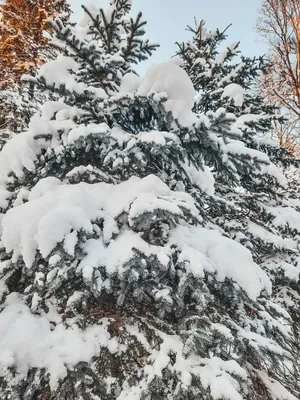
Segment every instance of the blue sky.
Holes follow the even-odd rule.
[[[207,27],[211,29],[217,28],[223,29],[232,22],[232,27],[228,30],[229,36],[229,42],[240,41],[242,53],[246,56],[262,55],[266,52],[266,48],[255,31],[255,26],[259,9],[262,0],[132,0],[133,4],[133,15],[142,10],[144,18],[148,21],[147,30],[147,36],[152,42],[159,43],[161,46],[148,64],[157,63],[165,61],[174,54],[176,48],[174,41],[182,41],[189,38],[189,34],[184,30],[187,24],[193,24],[194,18],[206,20]],[[80,5],[81,0],[69,0],[72,8],[75,13],[73,18],[77,20],[81,18],[82,12]],[[106,8],[110,0],[88,0],[85,4],[92,3],[99,7]]]

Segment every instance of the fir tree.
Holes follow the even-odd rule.
[[[131,4],[130,0],[112,0],[108,10],[85,7],[85,19],[77,26],[65,25],[58,19],[53,21],[56,38],[53,44],[64,53],[55,60],[44,65],[32,82],[63,97],[60,101],[45,103],[41,111],[31,120],[29,130],[10,140],[0,154],[1,260],[0,367],[1,373],[0,397],[19,399],[168,399],[172,400],[209,399],[295,399],[300,396],[296,337],[290,313],[297,307],[279,306],[279,290],[292,288],[300,277],[295,258],[299,255],[299,220],[298,193],[293,200],[283,194],[287,181],[267,154],[253,146],[237,123],[243,112],[235,105],[238,116],[234,115],[231,101],[224,99],[221,109],[213,100],[206,112],[192,112],[197,85],[182,68],[171,62],[151,67],[141,79],[134,72],[134,64],[148,57],[156,47],[143,39],[145,24],[140,13],[136,19],[127,19]]]
[[[197,100],[194,107],[196,111],[205,113],[208,107],[224,113],[234,113],[235,119],[234,125],[241,134],[239,139],[249,148],[259,149],[267,154],[271,160],[281,167],[288,181],[288,185],[283,185],[283,189],[275,190],[269,175],[263,185],[260,183],[249,186],[248,174],[235,187],[223,181],[224,169],[220,169],[221,177],[216,173],[215,194],[236,204],[229,210],[215,207],[214,217],[231,237],[247,246],[252,252],[255,258],[271,276],[277,301],[286,308],[293,317],[293,328],[296,338],[299,337],[298,300],[299,260],[298,256],[299,242],[299,225],[295,222],[298,218],[299,206],[299,159],[270,139],[270,135],[273,129],[272,122],[277,119],[275,107],[267,104],[257,92],[257,79],[264,74],[266,63],[263,58],[255,58],[251,59],[243,57],[237,63],[233,62],[239,54],[238,47],[240,43],[234,43],[222,50],[221,46],[227,37],[226,31],[210,31],[205,28],[205,24],[202,20],[195,28],[187,27],[193,36],[192,40],[178,45],[178,54],[182,61],[182,65],[192,80],[197,91]],[[219,131],[218,138],[219,144],[232,146],[229,140]],[[299,374],[299,366],[296,361],[293,367],[297,382]],[[245,156],[254,164],[257,160],[250,153]],[[298,339],[293,344],[295,354],[298,350]],[[233,167],[240,169],[239,160]],[[219,170],[207,159],[213,169]],[[242,169],[239,175],[244,174]],[[287,241],[292,238],[292,242]]]
[[[239,42],[234,42],[229,45],[225,46],[224,42],[228,37],[227,32],[230,25],[224,30],[207,30],[205,21],[195,22],[195,27],[188,26],[187,29],[193,37],[189,42],[177,43],[178,49],[177,54],[182,62],[182,66],[190,77],[198,93],[198,97],[194,107],[195,111],[205,113],[209,110],[215,111],[221,107],[225,107],[228,112],[232,112],[236,117],[240,117],[238,126],[243,130],[245,138],[249,141],[251,147],[262,148],[275,161],[282,161],[282,158],[291,158],[290,146],[283,147],[269,143],[266,138],[274,133],[274,125],[276,130],[287,122],[282,116],[278,116],[279,109],[274,105],[265,101],[265,96],[261,94],[261,89],[258,84],[270,66],[267,60],[263,56],[250,58],[240,55]]]

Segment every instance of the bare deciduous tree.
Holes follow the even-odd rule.
[[[269,67],[266,71],[262,79],[261,84],[262,89],[269,100],[283,108],[283,111],[288,119],[288,124],[284,127],[278,128],[278,134],[281,144],[285,145],[291,149],[297,147],[297,138],[292,136],[299,135],[300,123],[300,0],[264,0],[260,12],[257,28],[266,40],[269,46]]]

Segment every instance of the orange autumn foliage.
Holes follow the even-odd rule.
[[[51,50],[48,44],[48,39],[45,32],[50,32],[50,28],[47,22],[49,18],[59,14],[68,18],[70,14],[70,9],[64,0],[5,0],[0,6],[0,88],[6,88],[19,81],[22,75],[29,72],[37,66],[45,62],[47,56]]]

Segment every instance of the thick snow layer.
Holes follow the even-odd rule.
[[[274,218],[272,222],[274,226],[283,228],[287,226],[288,226],[292,229],[297,230],[295,231],[300,232],[300,213],[295,210],[294,208],[290,207],[280,207],[272,208],[268,207],[267,210],[270,214],[274,216]]]
[[[216,275],[217,280],[222,281],[226,278],[230,279],[237,283],[248,295],[251,299],[255,300],[260,294],[262,290],[266,290],[269,294],[271,291],[271,281],[263,270],[256,264],[253,261],[250,251],[243,247],[243,246],[232,240],[221,236],[220,232],[202,228],[178,226],[176,229],[171,231],[169,246],[161,247],[155,246],[151,246],[141,239],[139,235],[131,231],[125,232],[107,246],[106,247],[101,238],[97,240],[92,239],[87,242],[84,249],[87,255],[78,267],[89,280],[92,277],[94,268],[101,266],[106,266],[108,274],[117,273],[122,275],[123,271],[123,265],[130,261],[134,256],[133,248],[138,250],[147,256],[156,255],[162,264],[167,267],[171,253],[171,246],[175,246],[180,250],[179,257],[179,261],[184,263],[186,268],[187,273],[199,278],[203,278],[205,271]]]
[[[271,294],[271,281],[263,270],[254,262],[250,251],[238,243],[228,238],[222,236],[218,231],[195,227],[185,227],[179,226],[171,233],[171,243],[176,243],[178,247],[182,250],[180,257],[181,260],[186,262],[190,272],[196,276],[204,276],[205,271],[216,273],[217,279],[222,282],[227,278],[232,280],[238,284],[248,295],[252,299],[256,299],[264,289]]]
[[[36,114],[31,120],[29,127],[29,131],[19,134],[7,142],[0,153],[0,207],[7,207],[7,200],[10,195],[6,190],[6,184],[9,175],[12,171],[18,177],[23,177],[24,169],[31,171],[35,171],[35,162],[42,149],[46,149],[50,147],[58,149],[61,144],[65,145],[76,140],[82,136],[86,136],[93,133],[101,134],[107,132],[109,128],[106,124],[90,124],[87,126],[77,125],[73,120],[75,116],[77,117],[81,115],[81,111],[75,108],[72,108],[61,102],[46,102],[41,109],[41,114]],[[35,140],[35,136],[45,135],[49,137],[48,141],[42,138]]]
[[[197,211],[192,198],[187,193],[173,192],[156,176],[151,175],[142,179],[134,177],[118,185],[103,183],[91,184],[66,185],[55,178],[47,178],[40,181],[31,191],[28,202],[11,209],[2,217],[2,241],[8,253],[13,252],[14,262],[21,256],[29,268],[32,264],[37,250],[46,259],[59,242],[64,242],[64,249],[72,255],[78,239],[77,232],[83,231],[93,234],[93,222],[103,218],[103,236],[98,239],[88,240],[85,246],[86,257],[82,261],[79,268],[86,280],[92,279],[94,268],[101,266],[106,267],[108,273],[122,273],[124,265],[134,257],[133,247],[138,249],[147,256],[156,255],[163,265],[168,266],[172,244],[181,250],[179,257],[186,265],[187,271],[198,277],[203,277],[205,271],[216,274],[217,280],[224,281],[227,277],[235,282],[254,300],[264,288],[270,293],[271,284],[265,273],[253,262],[251,254],[247,249],[230,239],[223,237],[219,232],[202,228],[178,226],[171,234],[169,246],[163,248],[149,245],[138,234],[131,231],[124,231],[113,241],[112,236],[119,233],[115,219],[124,212],[128,214],[129,225],[133,224],[143,213],[161,211],[178,218],[183,217],[183,210],[188,210],[197,219]]]
[[[249,128],[249,124],[257,123],[264,120],[265,119],[269,119],[270,117],[263,114],[244,114],[239,117],[238,117],[236,121],[235,126],[243,130],[247,130]]]
[[[62,55],[58,55],[57,59],[51,61],[41,66],[38,76],[44,78],[49,85],[55,85],[58,89],[61,85],[65,84],[68,89],[69,87],[76,83],[74,82],[72,77],[69,71],[71,70],[75,72],[79,69],[78,65],[74,59],[70,57],[67,57]],[[81,82],[80,87],[84,88],[85,84]]]
[[[217,357],[207,358],[202,358],[195,356],[187,358],[184,354],[184,345],[179,336],[173,335],[169,335],[158,332],[157,333],[161,338],[162,342],[159,348],[152,349],[144,336],[140,333],[138,328],[134,326],[127,326],[126,329],[139,340],[150,353],[148,359],[149,363],[144,368],[144,377],[137,386],[127,387],[123,388],[117,400],[140,400],[143,396],[143,392],[157,376],[161,377],[164,369],[169,370],[177,375],[181,384],[181,390],[188,391],[193,377],[200,379],[202,386],[209,391],[213,399],[236,400],[241,400],[243,399],[239,392],[240,388],[240,381],[247,381],[247,373],[235,360],[225,361]]]
[[[162,93],[166,94],[167,100],[164,104],[167,111],[171,111],[174,117],[184,124],[191,120],[195,119],[191,111],[194,105],[195,91],[192,83],[189,77],[185,71],[177,65],[172,63],[164,63],[160,64],[154,65],[147,70],[145,75],[142,79],[142,81],[137,90],[138,95],[146,96],[151,94]]]
[[[209,359],[202,359],[195,357],[190,359],[183,356],[183,344],[178,336],[165,335],[161,335],[163,340],[159,350],[152,353],[150,359],[154,361],[153,364],[146,367],[145,371],[148,376],[148,382],[153,380],[156,376],[161,376],[163,369],[167,367],[171,370],[176,371],[181,378],[182,384],[186,388],[190,385],[193,375],[199,377],[204,388],[210,389],[213,399],[243,400],[241,396],[236,389],[239,387],[237,382],[230,374],[237,376],[243,380],[247,380],[247,373],[234,361],[224,361],[216,357]],[[171,360],[169,356],[170,352],[176,355],[176,361],[173,366],[169,364]]]
[[[219,137],[213,133],[210,134],[211,139],[217,143],[220,149],[223,154],[222,159],[224,163],[229,163],[234,170],[235,168],[232,162],[228,157],[228,154],[232,156],[238,156],[237,159],[238,161],[241,157],[239,156],[246,156],[249,161],[256,160],[260,163],[260,168],[256,168],[253,172],[258,175],[264,176],[267,174],[271,176],[277,180],[278,184],[284,188],[288,187],[287,186],[287,180],[279,168],[275,164],[271,162],[269,156],[265,153],[261,151],[254,149],[246,147],[245,143],[241,141],[228,138],[227,137],[225,142],[223,137]],[[239,129],[232,131],[236,134],[238,134]],[[223,110],[222,109],[216,110],[220,112]]]
[[[294,251],[297,249],[297,242],[291,238],[284,238],[276,234],[262,226],[250,220],[244,221],[244,225],[236,220],[226,221],[226,226],[235,229],[242,231],[245,229],[254,239],[258,239],[266,244],[270,244],[275,246],[276,248],[283,249],[288,249]]]
[[[280,186],[283,188],[288,188],[288,182],[285,176],[284,175],[277,166],[273,163],[269,163],[268,165],[263,165],[261,169],[262,173],[265,174],[265,173],[275,178]]]
[[[107,132],[109,129],[108,125],[104,123],[98,124],[93,123],[85,125],[80,125],[75,128],[70,130],[68,134],[68,144],[77,140],[81,137],[86,137],[91,134],[95,133],[98,134]]]
[[[133,73],[128,73],[124,75],[121,81],[120,90],[119,88],[120,93],[134,92],[137,91],[142,81],[142,78]]]
[[[22,176],[23,172],[23,167],[30,171],[34,171],[34,162],[36,159],[36,154],[38,154],[40,150],[37,145],[36,141],[33,139],[32,135],[27,132],[23,132],[16,136],[7,142],[3,148],[0,155],[0,169],[1,173],[0,178],[0,184],[6,183],[7,176],[11,171],[15,173],[18,177]]]
[[[252,331],[248,331],[240,328],[238,334],[240,336],[246,339],[247,339],[248,343],[253,349],[257,350],[260,348],[269,350],[271,352],[279,355],[282,356],[286,355],[285,352],[282,347],[279,346],[274,340]],[[278,325],[277,324],[276,329],[281,324],[276,321]]]
[[[50,147],[58,147],[61,143],[66,144],[70,141],[77,139],[80,135],[74,131],[77,126],[74,122],[73,117],[81,115],[81,111],[75,108],[72,108],[61,102],[50,102],[45,103],[41,110],[41,114],[36,114],[31,120],[29,126],[29,131],[17,135],[7,142],[0,153],[0,188],[0,206],[5,200],[5,193],[3,192],[9,173],[13,172],[18,177],[23,176],[24,168],[30,171],[34,171],[37,157],[41,150]],[[47,141],[43,139],[34,139],[38,135],[47,135],[52,138]],[[103,128],[99,124],[97,132],[102,132]]]
[[[265,163],[270,163],[270,159],[269,159],[268,155],[260,151],[246,147],[245,143],[241,141],[237,140],[227,139],[225,144],[223,138],[220,138],[219,141],[222,150],[225,154],[227,153],[239,155],[245,155],[249,157],[251,158],[249,159],[257,159]]]
[[[291,238],[282,238],[282,237],[275,234],[266,229],[262,226],[254,223],[255,222],[249,221],[248,222],[248,230],[250,234],[266,243],[270,243],[279,248],[294,250],[297,248],[297,243]]]
[[[161,131],[150,131],[148,132],[140,132],[137,136],[141,142],[146,142],[156,144],[163,146],[168,142],[166,141],[173,141],[174,143],[178,143],[180,142],[179,138],[175,134],[167,132]]]
[[[58,89],[63,85],[67,90],[81,94],[88,90],[96,96],[103,99],[107,97],[106,93],[103,89],[88,87],[85,83],[81,82],[77,82],[74,76],[70,71],[74,73],[78,72],[79,66],[73,58],[64,56],[59,54],[56,59],[48,62],[41,66],[39,70],[38,77],[40,78],[44,78],[47,83],[47,85],[52,86]]]
[[[280,271],[281,271],[285,277],[296,282],[298,282],[300,277],[300,257],[299,259],[299,263],[298,261],[297,266],[295,266],[286,262],[283,262],[279,260],[272,260],[269,262],[265,264],[265,267],[269,269],[271,271],[276,271],[277,274],[279,270]]]
[[[203,170],[199,169],[198,169],[192,165],[187,165],[187,163],[184,167],[184,168],[189,175],[190,178],[192,183],[198,187],[203,191],[209,195],[213,196],[215,191],[215,180],[213,174],[209,168],[205,166],[204,166]]]
[[[284,388],[279,382],[274,379],[270,378],[264,371],[256,371],[267,388],[273,400],[298,400],[298,399]]]
[[[166,269],[169,262],[170,249],[150,245],[141,238],[138,234],[131,231],[126,231],[110,242],[108,246],[104,243],[103,238],[97,239],[91,239],[86,242],[84,249],[86,255],[79,265],[78,272],[81,272],[86,281],[90,281],[93,276],[94,270],[100,266],[105,268],[108,275],[117,274],[121,277],[125,271],[126,265],[135,255],[137,250],[144,254],[147,257],[156,256]],[[98,290],[101,291],[102,286],[102,282],[98,280]]]
[[[157,99],[161,96],[166,98],[164,105],[167,111],[171,111],[174,117],[178,119],[183,124],[192,124],[196,119],[195,115],[191,111],[193,107],[195,99],[195,91],[192,82],[186,72],[175,62],[168,62],[166,63],[152,65],[146,72],[144,77],[137,77],[134,73],[129,73],[124,76],[121,82],[120,93],[128,93],[137,92],[137,94],[142,96],[155,95]]]
[[[245,91],[240,85],[234,83],[228,84],[230,85],[225,86],[222,96],[222,98],[227,98],[232,99],[236,107],[242,107],[244,101],[244,97]]]
[[[52,389],[55,389],[59,379],[64,378],[67,373],[67,368],[70,369],[80,362],[88,362],[95,356],[99,354],[101,347],[108,346],[109,348],[110,336],[107,330],[107,322],[105,319],[97,325],[88,327],[84,332],[76,325],[66,328],[62,323],[58,323],[54,329],[49,320],[48,315],[42,316],[33,315],[28,307],[23,304],[16,293],[12,293],[7,297],[4,310],[0,314],[0,376],[4,375],[8,368],[15,366],[18,373],[25,376],[29,368],[44,368],[50,373],[50,384]]]
[[[9,210],[2,219],[2,241],[8,253],[13,251],[15,260],[21,255],[29,268],[34,261],[36,250],[40,251],[43,257],[47,257],[57,244],[65,239],[72,230],[77,231],[93,232],[92,222],[100,218],[104,218],[104,233],[109,240],[116,229],[114,218],[131,209],[129,215],[132,220],[151,204],[152,208],[163,208],[177,215],[181,215],[180,204],[191,211],[196,216],[197,212],[192,198],[185,193],[173,192],[157,177],[150,174],[147,178],[141,179],[134,177],[118,185],[99,183],[91,185],[83,183],[76,185],[63,185],[55,178],[47,178],[41,181],[33,188],[29,198],[29,202]],[[142,203],[147,200],[143,208]],[[143,200],[139,200],[141,195]]]

